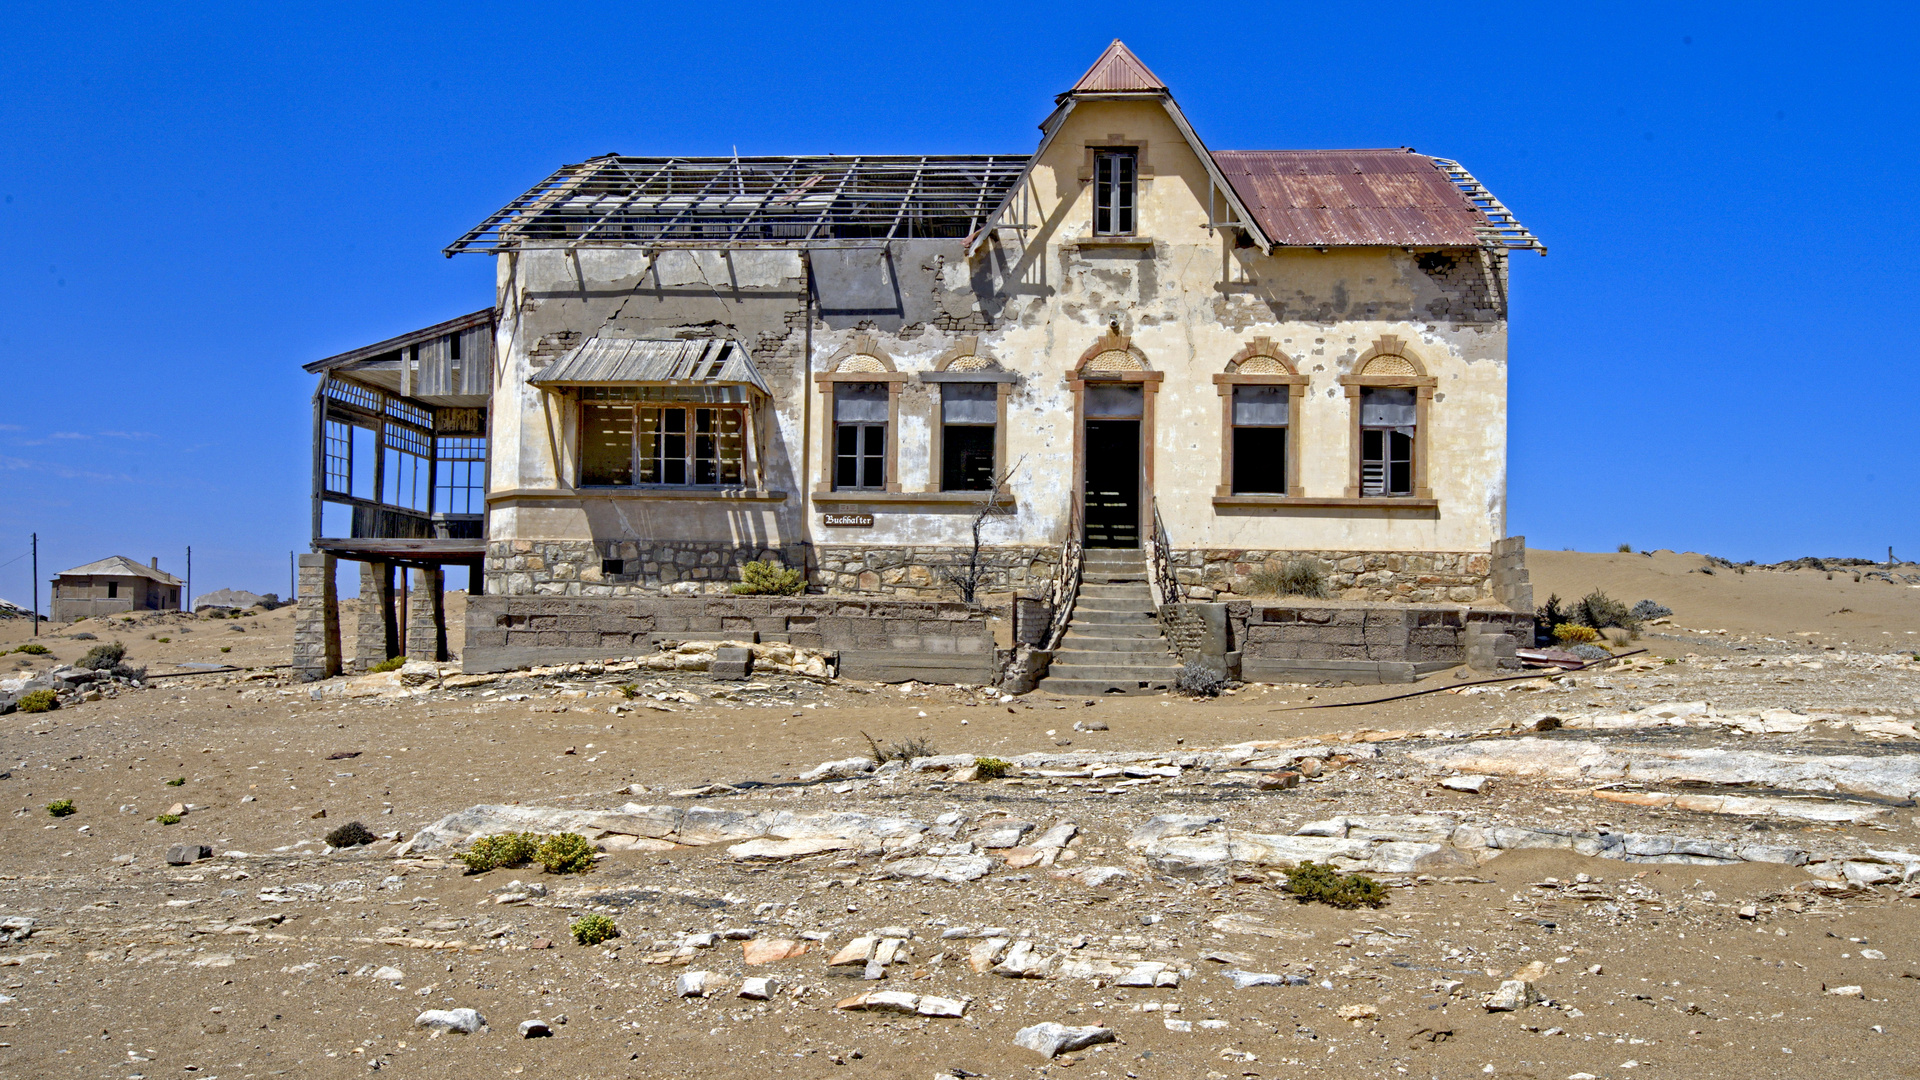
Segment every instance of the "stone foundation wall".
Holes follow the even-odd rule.
[[[959,594],[950,577],[965,568],[970,549],[956,546],[796,545],[785,547],[760,547],[727,541],[581,540],[520,540],[490,542],[486,565],[486,592],[497,595],[604,597],[729,595],[745,563],[764,560],[808,569],[810,588],[832,595],[887,597],[902,599],[957,600]],[[1057,568],[1058,548],[1035,546],[982,547],[982,592],[1020,591],[1030,594],[1045,589]],[[621,560],[620,573],[605,572],[606,560]]]
[[[1254,596],[1252,576],[1263,569],[1277,570],[1292,558],[1315,561],[1327,575],[1333,598],[1349,601],[1431,604],[1484,602],[1492,597],[1492,556],[1485,552],[1410,552],[1216,549],[1170,550],[1169,557],[1187,600],[1238,600]]]
[[[779,597],[727,596],[678,597],[508,596],[493,594],[469,599],[463,667],[468,672],[505,670],[533,665],[609,659],[651,653],[659,641],[704,640],[782,641],[839,653],[841,675],[871,680],[990,684],[998,679],[999,667],[987,610],[957,603],[853,599],[812,596]]]
[[[904,598],[958,598],[958,592],[950,577],[966,569],[971,548],[954,546],[907,546],[819,545],[814,548],[818,566],[811,575],[813,583],[835,594],[864,595],[889,595]],[[982,576],[978,587],[981,592],[1014,591],[1032,595],[1045,590],[1056,572],[1059,558],[1058,546],[983,546],[980,553]]]

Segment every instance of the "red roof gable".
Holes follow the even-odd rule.
[[[1137,58],[1119,39],[1115,39],[1068,93],[1095,92],[1117,93],[1132,92],[1167,92],[1167,86]]]

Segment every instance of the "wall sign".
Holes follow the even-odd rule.
[[[874,516],[870,513],[837,514],[829,513],[822,515],[822,524],[831,527],[871,527],[874,523]]]

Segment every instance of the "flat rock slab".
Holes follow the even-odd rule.
[[[1049,1059],[1061,1054],[1078,1050],[1097,1044],[1115,1042],[1117,1037],[1113,1030],[1105,1027],[1070,1027],[1051,1022],[1047,1022],[1020,1029],[1015,1036],[1015,1045],[1034,1051]]]
[[[1597,741],[1528,738],[1487,740],[1410,751],[1408,756],[1435,767],[1464,772],[1603,782],[1629,780],[1666,784],[1757,785],[1798,791],[1834,791],[1908,800],[1920,793],[1920,754],[1874,755],[1794,755],[1714,748],[1672,748],[1616,747]]]
[[[450,1010],[427,1010],[418,1015],[415,1022],[416,1026],[444,1033],[477,1033],[486,1023],[485,1018],[472,1008],[457,1008]]]

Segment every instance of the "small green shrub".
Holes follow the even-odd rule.
[[[223,646],[218,650],[222,653],[230,653],[232,646]]]
[[[1265,566],[1252,572],[1248,579],[1249,594],[1278,596],[1291,595],[1323,599],[1332,595],[1325,569],[1318,562],[1310,559],[1295,558],[1286,561],[1278,567]]]
[[[1566,644],[1592,643],[1598,640],[1601,635],[1591,627],[1569,623],[1563,623],[1554,627],[1553,634],[1556,640]]]
[[[161,643],[170,643],[171,639],[170,637],[158,637],[156,640]]]
[[[1012,767],[1009,761],[995,757],[977,757],[975,761],[976,779],[991,780],[1004,778]]]
[[[868,734],[860,732],[870,745],[870,755],[877,764],[884,764],[895,759],[905,764],[918,757],[934,756],[938,752],[934,745],[924,736],[917,736],[884,748]]]
[[[534,857],[549,874],[581,873],[591,869],[596,854],[592,845],[583,835],[569,832],[551,835],[540,844]]]
[[[1612,627],[1635,629],[1638,625],[1631,617],[1627,606],[1596,589],[1580,600],[1571,611],[1571,621],[1597,630]]]
[[[619,686],[618,690],[626,700],[632,700],[636,698],[640,695],[640,690],[637,684],[633,683],[627,683]]]
[[[57,818],[68,816],[76,813],[76,807],[71,799],[61,799],[49,803],[46,808],[50,815]]]
[[[1633,549],[1631,544],[1627,543],[1622,543],[1617,546],[1617,552],[1622,553],[1631,553]]]
[[[619,936],[619,931],[613,919],[603,914],[588,914],[572,922],[570,926],[571,934],[576,942],[585,946],[593,946]]]
[[[120,664],[124,657],[126,650],[123,643],[117,641],[93,646],[75,666],[82,668],[99,671],[110,671]]]
[[[177,787],[184,786],[187,780],[183,777],[176,777],[165,781],[166,786],[173,787]]]
[[[1286,872],[1285,890],[1303,903],[1318,902],[1341,908],[1380,907],[1386,903],[1386,888],[1365,875],[1340,873],[1336,867],[1307,860]]]
[[[53,690],[43,688],[28,692],[17,700],[16,707],[22,713],[44,713],[59,708],[58,696]]]
[[[335,828],[326,834],[324,841],[333,848],[346,848],[374,843],[377,838],[364,824],[356,820]]]
[[[403,655],[390,658],[373,665],[368,669],[369,673],[381,673],[395,671],[402,667],[407,661],[407,657]]]
[[[164,813],[156,816],[155,821],[162,826],[169,826],[179,824],[182,820],[182,816],[176,814]]]
[[[29,642],[16,648],[13,652],[30,655],[48,655],[51,651],[47,646],[34,642]]]
[[[540,836],[528,833],[505,833],[477,839],[466,852],[460,853],[459,857],[470,873],[478,873],[502,867],[516,867],[531,861],[539,848]]]
[[[777,562],[766,560],[746,563],[741,567],[742,581],[732,586],[732,593],[744,595],[796,595],[802,593],[805,587],[805,575],[802,569],[786,569]]]

